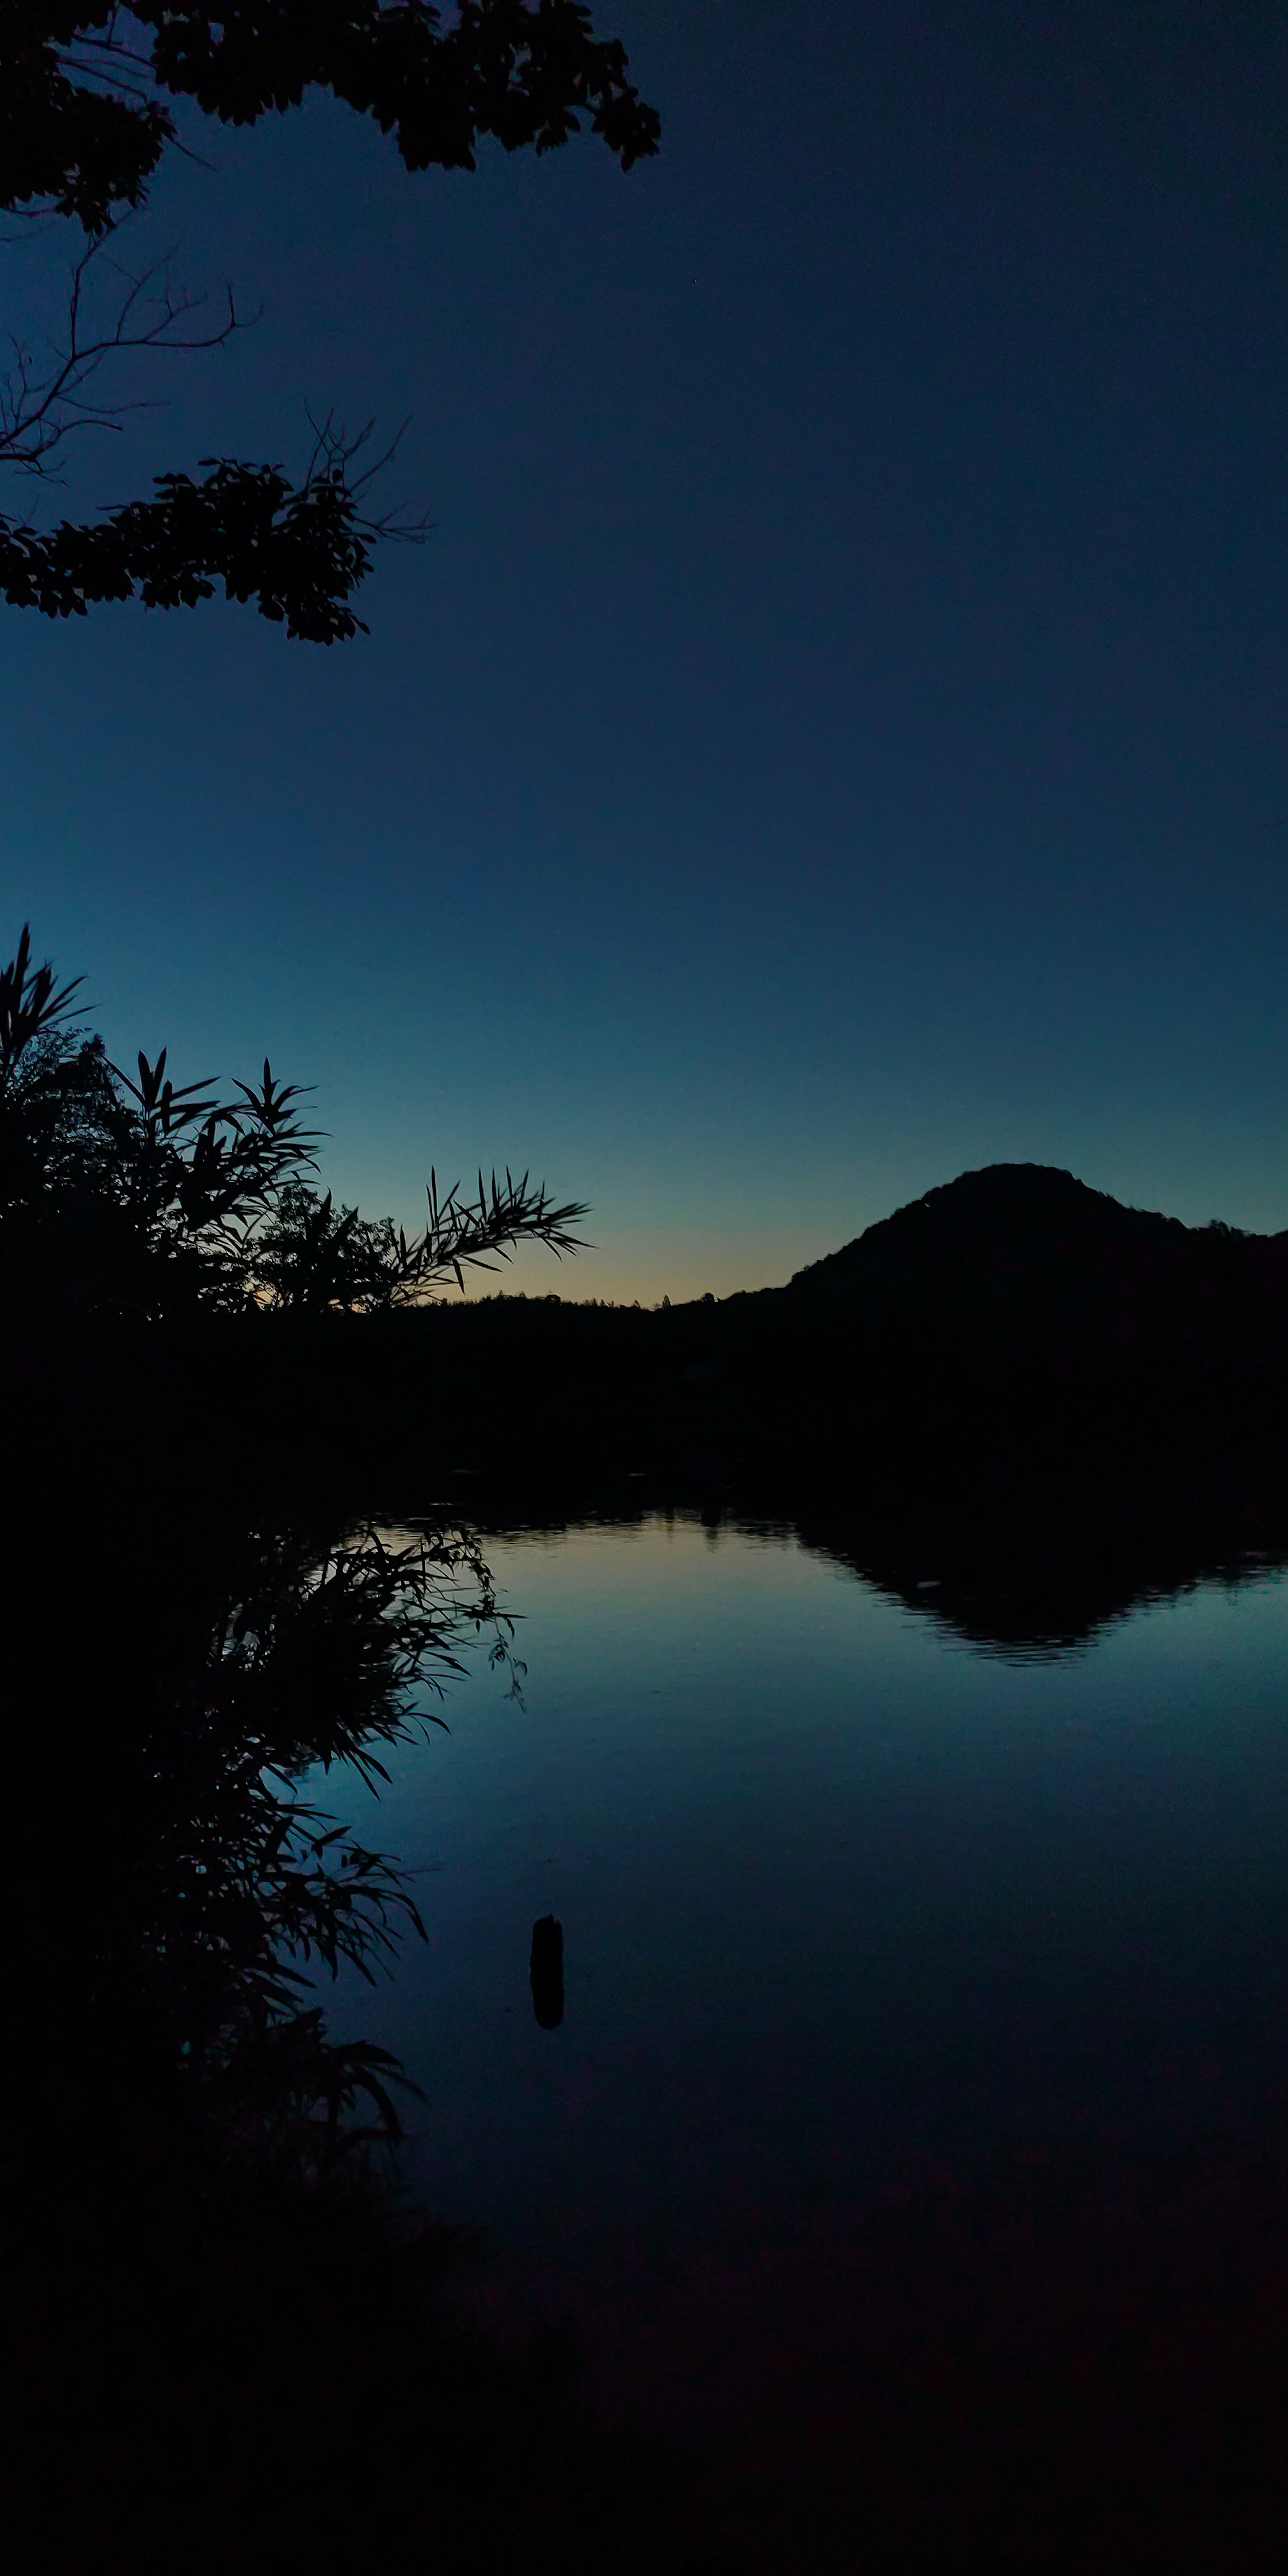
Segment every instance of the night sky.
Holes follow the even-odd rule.
[[[0,609],[0,866],[5,918],[87,983],[112,1050],[168,1044],[187,1075],[274,1068],[317,1085],[328,1181],[371,1213],[416,1214],[422,1179],[506,1159],[593,1203],[596,1252],[568,1271],[525,1257],[524,1284],[649,1301],[776,1280],[934,1183],[998,1158],[1054,1162],[1136,1204],[1267,1228],[1288,1227],[1288,691],[1288,20],[1272,6],[977,0],[597,0],[665,123],[662,157],[624,177],[600,144],[410,179],[375,129],[326,101],[245,135],[190,123],[207,168],[171,163],[139,239],[193,281],[231,278],[264,318],[226,351],[149,377],[170,404],[83,452],[67,492],[7,486],[7,511],[114,503],[209,452],[305,463],[308,407],[409,429],[383,490],[429,511],[431,543],[384,554],[358,602],[371,636],[325,652],[223,605],[165,617],[109,607],[68,628]],[[32,316],[72,242],[7,250],[9,307]]]

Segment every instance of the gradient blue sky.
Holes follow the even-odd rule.
[[[221,356],[172,366],[168,407],[89,452],[56,507],[114,501],[207,451],[304,461],[307,405],[411,427],[387,487],[429,507],[432,543],[383,557],[361,601],[371,638],[325,653],[224,606],[163,618],[110,608],[69,629],[0,609],[0,884],[6,917],[88,982],[112,1049],[164,1043],[191,1074],[274,1066],[317,1084],[329,1182],[371,1210],[415,1214],[423,1175],[506,1158],[593,1202],[597,1251],[568,1272],[525,1261],[525,1284],[652,1299],[772,1281],[932,1184],[986,1160],[1033,1157],[1184,1217],[1288,1227],[1288,788],[1284,726],[1288,585],[1288,21],[1267,6],[983,0],[601,0],[666,123],[662,158],[627,177],[589,139],[539,163],[489,152],[478,175],[408,177],[376,131],[326,102],[248,135],[199,130],[209,168],[172,167],[139,244],[182,241],[185,277],[234,280],[264,318]],[[11,305],[37,312],[42,263],[66,261],[67,239],[6,254]]]

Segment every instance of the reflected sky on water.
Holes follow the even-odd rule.
[[[1052,2139],[1184,2136],[1272,2088],[1288,2069],[1288,1593],[1280,1564],[1252,1561],[1163,1594],[1111,1580],[1076,1619],[1042,1608],[1029,1629],[1002,1577],[865,1576],[838,1551],[771,1524],[708,1527],[681,1515],[485,1540],[527,1667],[520,1707],[482,1662],[442,1707],[452,1730],[400,1755],[380,1806],[330,1780],[324,1801],[413,1866],[430,1942],[408,1946],[392,1984],[344,1983],[329,2004],[331,2030],[396,2047],[428,2099],[412,2107],[408,2178],[446,2215],[484,2219],[512,2242],[626,2222],[709,2225],[712,2208],[861,2190],[914,2162]],[[540,2027],[528,1978],[534,1920],[552,1914],[564,1925],[564,2019]]]

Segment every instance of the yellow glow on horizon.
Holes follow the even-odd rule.
[[[472,1300],[500,1293],[533,1297],[556,1295],[572,1303],[590,1300],[655,1307],[666,1297],[675,1305],[710,1293],[723,1299],[736,1291],[783,1284],[795,1270],[835,1248],[849,1237],[842,1230],[800,1226],[745,1228],[595,1226],[593,1214],[586,1229],[593,1237],[592,1248],[562,1262],[538,1248],[525,1248],[495,1272],[467,1274],[466,1295]]]

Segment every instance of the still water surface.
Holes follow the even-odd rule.
[[[328,2008],[332,2031],[396,2048],[428,2099],[412,2107],[408,2178],[446,2216],[483,2219],[518,2246],[624,2224],[710,2228],[712,2211],[852,2193],[930,2160],[1084,2136],[1164,2143],[1255,2100],[1288,2073],[1288,1588],[1280,1565],[1251,1565],[1109,1618],[1087,1638],[998,1649],[947,1621],[932,1589],[900,1600],[781,1526],[705,1526],[681,1515],[486,1539],[527,1667],[522,1708],[479,1663],[443,1706],[452,1730],[400,1755],[377,1811],[360,1791],[342,1802],[362,1833],[411,1863],[429,1935],[374,1992],[347,1981]],[[532,1922],[552,1910],[566,1927],[566,2012],[559,2029],[538,2027],[527,1982]]]

